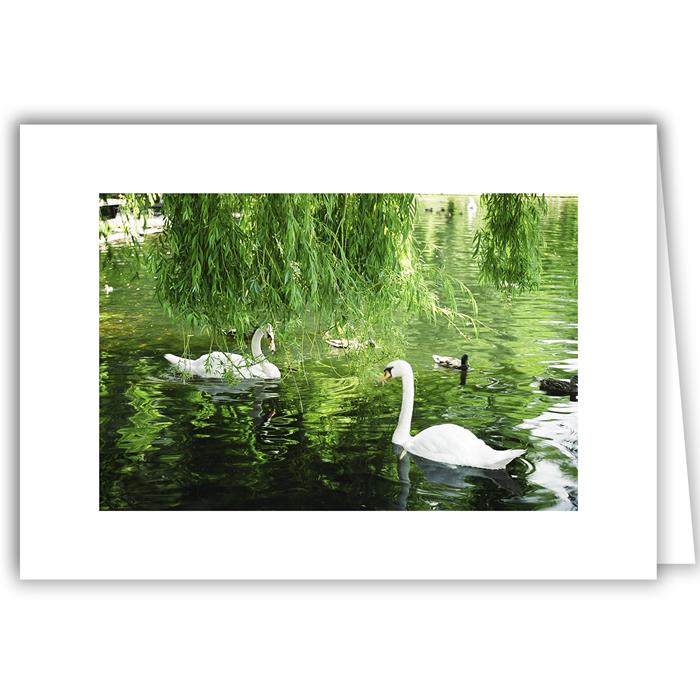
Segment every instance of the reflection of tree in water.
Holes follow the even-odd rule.
[[[275,410],[271,403],[278,396],[271,385],[257,382],[234,386],[213,380],[196,386],[158,380],[150,376],[155,368],[148,362],[137,363],[133,375],[128,378],[125,393],[128,419],[104,412],[105,420],[116,418],[118,426],[114,431],[116,440],[103,442],[101,453],[101,507],[127,507],[125,502],[131,502],[132,507],[176,508],[189,491],[227,476],[230,471],[228,464],[232,445],[235,453],[243,453],[247,462],[265,462],[270,456],[258,445],[265,442],[265,434]],[[246,394],[245,402],[233,402],[242,394]]]
[[[522,496],[526,484],[524,480],[515,478],[505,469],[491,470],[468,467],[446,465],[409,454],[398,445],[391,445],[397,460],[397,471],[400,488],[398,499],[399,510],[407,510],[412,483],[414,487],[414,495],[411,509],[415,508],[418,500],[430,502],[430,493],[435,491],[429,484],[447,487],[453,494],[457,493],[459,504],[455,509],[482,510],[491,510],[504,509],[509,498]],[[411,462],[417,466],[411,479]]]
[[[114,411],[102,414],[101,469],[101,507],[123,507],[132,500],[134,493],[130,486],[142,480],[155,481],[164,475],[154,473],[154,466],[159,462],[158,453],[163,442],[162,437],[167,428],[172,424],[163,411],[163,391],[159,385],[146,381],[149,369],[147,361],[136,361],[131,374],[127,378],[115,377],[114,381],[122,381],[127,385],[122,397],[127,400],[119,403],[123,410],[119,413]],[[101,401],[107,400],[111,392],[119,392],[117,388],[106,381],[101,393]]]

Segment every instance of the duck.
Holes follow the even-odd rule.
[[[337,349],[358,350],[365,349],[369,347],[375,347],[375,343],[373,340],[361,341],[357,339],[327,339],[324,341],[332,347]]]
[[[392,436],[392,443],[401,447],[409,454],[435,462],[456,467],[463,466],[484,469],[502,469],[513,460],[525,453],[525,449],[495,450],[467,429],[455,424],[442,424],[431,426],[411,437],[411,423],[414,399],[414,377],[412,367],[408,362],[398,359],[388,364],[384,369],[383,374],[379,381],[382,385],[391,379],[400,378],[402,382],[402,402],[397,426]]]
[[[281,378],[280,370],[265,358],[262,352],[260,342],[265,335],[268,339],[270,352],[276,352],[274,333],[271,323],[258,328],[253,335],[251,343],[251,349],[254,362],[250,364],[242,355],[217,351],[203,355],[195,360],[186,359],[168,353],[163,357],[182,372],[205,378],[223,378],[228,372],[245,379],[259,378],[264,379],[277,379]]]
[[[545,378],[540,381],[539,388],[547,394],[553,396],[564,396],[569,395],[572,400],[576,400],[578,392],[578,375],[574,374],[570,380],[565,380],[549,378]]]
[[[433,353],[432,358],[435,363],[441,366],[459,370],[468,369],[468,355],[464,354],[461,359],[454,357],[437,355]]]
[[[114,288],[108,284],[105,284],[104,288],[103,286],[103,291],[105,294],[109,294],[114,291]]]

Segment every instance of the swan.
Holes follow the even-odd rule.
[[[433,353],[432,358],[435,363],[441,366],[460,370],[468,368],[468,355],[464,354],[461,359],[454,357],[437,355]]]
[[[395,377],[401,377],[403,385],[403,395],[398,424],[392,436],[392,443],[401,446],[407,452],[418,457],[445,464],[486,469],[502,469],[511,461],[525,453],[524,449],[495,450],[468,430],[455,424],[442,424],[430,427],[411,437],[410,431],[414,396],[414,385],[413,372],[410,364],[402,360],[396,360],[385,367],[383,375],[380,380],[381,384]]]
[[[470,197],[467,207],[468,213],[472,215],[476,212],[477,208],[477,205],[473,198]]]
[[[105,294],[109,294],[114,291],[114,288],[108,284],[105,284],[103,291]]]
[[[265,359],[260,344],[264,335],[268,338],[270,351],[275,352],[274,332],[271,325],[258,327],[254,334],[251,343],[251,347],[254,363],[250,365],[242,355],[217,351],[203,355],[194,361],[169,354],[164,355],[166,360],[177,367],[180,371],[206,378],[222,378],[226,373],[230,372],[243,378],[279,379],[281,375],[280,370],[272,363]]]

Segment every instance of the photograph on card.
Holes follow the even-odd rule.
[[[578,510],[578,197],[571,193],[99,193],[99,361],[100,425],[99,510],[361,511],[438,510]]]

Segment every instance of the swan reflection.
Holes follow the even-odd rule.
[[[392,449],[397,460],[397,471],[400,488],[398,503],[399,510],[406,510],[411,485],[410,478],[410,466],[412,461],[419,467],[425,479],[433,483],[461,489],[473,488],[475,484],[473,480],[487,479],[502,489],[510,496],[520,496],[523,492],[522,486],[508,472],[505,468],[496,470],[443,464],[408,453],[400,445],[392,444]]]
[[[212,379],[207,381],[192,382],[191,386],[198,391],[208,394],[214,404],[224,404],[237,402],[241,395],[248,395],[252,396],[251,409],[251,416],[256,427],[266,427],[276,412],[275,407],[265,403],[279,398],[279,383],[273,380],[245,379],[235,384],[222,380]]]

